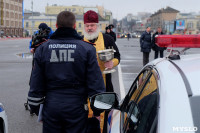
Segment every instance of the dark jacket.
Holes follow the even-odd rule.
[[[82,41],[82,39],[73,28],[58,28],[48,41],[39,46],[36,51],[34,58],[34,64],[31,76],[30,86],[30,90],[28,94],[28,98],[29,104],[34,106],[39,105],[38,99],[41,103],[44,96],[46,101],[59,102],[66,103],[66,108],[70,104],[69,106],[79,106],[87,103],[87,98],[95,94],[105,91],[105,87],[101,72],[96,58],[96,50],[92,44]],[[76,112],[74,109],[74,113]]]
[[[151,40],[151,33],[147,33],[146,31],[144,32],[143,33],[140,38],[140,42],[141,52],[151,52],[152,45]]]
[[[104,42],[104,46],[105,44],[106,49],[113,48],[117,51],[114,53],[114,58],[117,58],[119,61],[120,63],[120,54],[118,48],[113,39],[113,38],[106,34],[103,34]],[[106,91],[111,92],[115,91],[114,90],[113,88],[111,74],[106,74]]]
[[[114,33],[111,29],[110,34],[113,38],[116,43],[116,36],[115,31]]]
[[[152,41],[152,49],[155,51],[163,51],[167,49],[164,47],[160,47],[155,44],[155,36],[158,35],[163,35],[165,33],[161,32],[161,34],[157,34],[159,33],[157,32],[153,34]]]

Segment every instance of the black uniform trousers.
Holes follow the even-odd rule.
[[[158,57],[159,52],[160,54],[160,58],[163,58],[163,51],[155,51],[155,54],[154,59],[157,59]]]
[[[85,110],[84,105],[85,104],[79,104],[82,102],[77,98],[72,98],[75,96],[68,96],[57,94],[52,93],[51,95],[47,94],[47,96],[44,103],[43,112],[43,133],[86,133],[87,129],[87,123],[88,111]],[[69,97],[69,99],[67,99],[64,97]]]
[[[147,52],[143,52],[143,66],[145,66],[148,62],[149,64],[149,54],[151,53]]]

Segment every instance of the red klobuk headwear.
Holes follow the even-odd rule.
[[[84,15],[84,24],[87,23],[98,23],[99,22],[98,19],[98,14],[94,11],[91,10],[87,11]]]

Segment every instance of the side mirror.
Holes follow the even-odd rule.
[[[100,93],[91,97],[90,101],[91,103],[91,107],[99,110],[109,110],[113,108],[118,108],[119,101],[118,100],[116,93],[111,92],[108,92],[104,93]]]

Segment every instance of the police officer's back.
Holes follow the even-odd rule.
[[[87,97],[105,91],[105,88],[101,72],[97,62],[96,55],[96,50],[92,45],[81,40],[82,39],[75,30],[75,17],[72,13],[67,11],[62,11],[57,17],[57,28],[58,28],[48,41],[37,48],[35,55],[34,60],[34,65],[31,78],[30,86],[30,90],[28,96],[29,104],[34,113],[38,113],[39,104],[44,100],[43,117],[43,133],[85,133],[87,126],[87,111],[84,105],[87,103]]]

